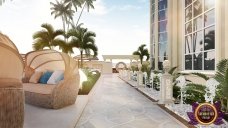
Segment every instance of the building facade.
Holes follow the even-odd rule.
[[[150,45],[151,57],[150,59],[155,70],[162,70],[162,62],[167,59],[171,62],[171,67],[178,66],[179,71],[190,73],[191,72],[201,72],[207,74],[214,74],[216,69],[216,65],[221,59],[228,58],[228,0],[150,0]]]

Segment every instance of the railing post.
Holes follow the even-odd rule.
[[[138,64],[138,68],[139,70],[137,74],[137,81],[138,87],[142,87],[143,85],[143,74],[141,70],[142,66],[141,64]]]
[[[170,64],[168,60],[166,60],[163,62],[163,66],[165,73],[162,75],[160,83],[160,98],[158,103],[161,104],[169,104],[173,103],[173,90],[172,81],[172,77],[168,72],[170,68]]]

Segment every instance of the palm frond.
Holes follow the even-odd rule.
[[[217,68],[218,72],[222,72],[220,73],[225,74],[225,72],[228,67],[228,59],[224,59],[222,60],[217,64]]]
[[[228,82],[228,68],[225,72],[224,80],[223,87],[222,91],[224,96],[227,98],[228,98],[228,84],[227,86]]]
[[[40,26],[44,28],[49,32],[47,33],[54,33],[54,29],[52,25],[50,24],[45,23]]]
[[[40,30],[42,31],[35,32],[33,35],[33,39],[39,38],[43,38],[43,39],[47,38],[47,34],[49,34],[44,30]]]
[[[141,55],[138,51],[134,51],[136,52],[133,52],[133,55]]]
[[[174,72],[178,67],[176,66],[177,67],[173,67],[167,72],[172,75]]]
[[[207,75],[197,72],[193,73],[190,73],[204,79],[205,81],[206,79],[206,81],[210,79]]]

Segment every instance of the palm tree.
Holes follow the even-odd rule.
[[[36,31],[38,32],[34,33],[33,38],[34,40],[33,45],[33,49],[36,50],[40,50],[45,48],[46,47],[50,49],[53,49],[53,47],[58,45],[59,44],[65,43],[63,42],[65,41],[59,38],[56,38],[59,36],[64,34],[64,31],[62,30],[54,30],[53,26],[50,24],[42,24],[41,27],[45,29],[40,30],[42,31]]]
[[[149,60],[149,53],[147,48],[144,48],[147,46],[144,44],[142,44],[138,49],[137,51],[133,52],[133,55],[139,55],[141,64],[142,64],[143,60],[143,57],[146,56],[147,57],[146,60]]]
[[[78,7],[81,8],[82,6],[82,2],[84,1],[80,0],[64,0],[65,5],[66,4],[71,3],[74,7],[76,13],[78,11]],[[72,18],[71,22],[68,23],[71,24],[73,28],[73,26],[75,26],[74,20]]]
[[[82,1],[82,0],[64,0],[64,3],[71,3],[74,7],[76,12],[78,9],[79,6],[81,9]]]
[[[88,13],[90,8],[94,9],[94,7],[93,2],[97,0],[81,0],[82,2],[80,3],[84,4],[78,19],[76,25],[77,26],[82,15],[82,13],[84,10],[85,6],[86,6]]]
[[[56,0],[56,3],[50,2],[50,4],[54,7],[51,7],[52,13],[51,11],[51,15],[54,15],[54,18],[61,17],[63,24],[63,28],[65,33],[66,32],[66,28],[65,24],[66,24],[70,25],[68,23],[71,21],[69,20],[73,21],[73,16],[75,11],[73,10],[72,9],[72,4],[70,3],[65,3],[61,1],[62,2],[60,2]]]
[[[70,38],[71,37],[70,45],[71,44],[73,45],[71,46],[78,48],[80,52],[81,60],[81,67],[83,67],[83,61],[82,56],[83,58],[83,53],[84,51],[86,55],[90,55],[91,54],[91,50],[92,50],[94,54],[93,55],[94,57],[98,55],[98,49],[95,43],[95,41],[94,37],[96,37],[96,34],[94,32],[90,31],[89,32],[87,28],[80,27],[82,26],[80,25],[75,28],[77,29],[70,29],[67,34],[68,34]]]

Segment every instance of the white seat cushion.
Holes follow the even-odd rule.
[[[63,76],[64,71],[62,70],[57,70],[53,72],[53,73],[47,82],[47,84],[58,84],[59,80],[59,76],[60,78],[62,74]]]

